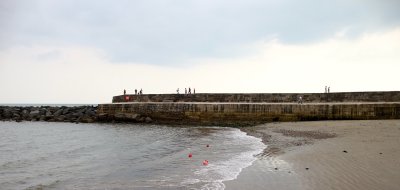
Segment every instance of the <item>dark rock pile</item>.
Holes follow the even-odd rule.
[[[45,106],[37,107],[18,107],[0,106],[0,120],[7,121],[18,121],[16,122],[25,121],[37,121],[60,122],[72,122],[91,123],[97,121],[96,111],[97,113],[97,106],[87,106],[65,107],[66,106],[58,107]]]
[[[139,123],[150,123],[154,121],[148,116],[132,113],[119,113],[111,114],[101,113],[97,115],[97,120],[100,122],[120,122]]]

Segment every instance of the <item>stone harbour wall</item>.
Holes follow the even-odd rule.
[[[377,119],[400,119],[400,103],[327,103],[305,104],[285,103],[283,104],[273,103],[198,103],[149,102],[150,103],[127,103],[99,104],[97,114],[99,121],[124,121],[137,122],[144,121],[163,124],[185,124],[206,125],[229,126],[241,126],[280,121],[299,121],[322,120],[354,120]]]
[[[400,102],[400,91],[380,91],[376,92],[348,92],[326,93],[251,93],[231,94],[205,93],[184,95],[186,94],[162,94],[124,95],[114,96],[112,100],[113,103],[126,102],[273,102],[277,103],[286,102],[296,102],[299,96],[301,96],[305,102],[311,102],[315,103],[320,102]]]

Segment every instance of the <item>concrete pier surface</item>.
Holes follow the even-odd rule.
[[[99,104],[97,113],[99,120],[116,120],[138,122],[138,118],[146,118],[148,122],[168,124],[183,124],[206,125],[231,126],[240,126],[251,125],[269,122],[282,121],[300,121],[323,120],[355,120],[378,119],[400,119],[400,92],[392,91],[390,92],[354,92],[338,93],[282,94],[206,94],[184,95],[172,94],[146,95],[130,95],[114,96],[112,104]],[[303,100],[302,104],[297,103],[298,96],[302,96]],[[200,101],[187,101],[190,99]]]

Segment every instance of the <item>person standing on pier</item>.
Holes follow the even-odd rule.
[[[330,93],[330,87],[328,87],[328,93]]]
[[[327,93],[327,86],[325,86],[325,93]]]
[[[177,88],[176,92],[177,90],[177,94],[179,94],[179,88]]]
[[[185,88],[185,96],[187,93],[187,88]]]
[[[298,100],[298,104],[303,104],[303,100],[302,96],[299,96]]]
[[[195,94],[195,87],[193,90],[193,94]]]
[[[125,88],[123,92],[124,94],[125,96],[126,94],[126,92]]]
[[[191,88],[189,86],[188,90],[188,94],[191,94]]]
[[[135,89],[135,95],[137,95],[137,89]]]
[[[139,93],[140,93],[141,96],[143,93],[142,89],[141,88]]]

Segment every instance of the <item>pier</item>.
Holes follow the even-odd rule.
[[[332,93],[275,93],[253,94],[210,94],[206,93],[200,94],[159,94],[137,95],[122,95],[113,97],[113,102],[109,104],[99,104],[97,112],[99,120],[115,120],[137,122],[139,117],[143,122],[144,118],[151,122],[162,124],[218,125],[219,126],[244,126],[270,122],[285,121],[339,120],[365,120],[388,119],[400,119],[400,92],[396,91],[388,92],[354,92]],[[299,104],[297,100],[302,95],[303,103]]]

